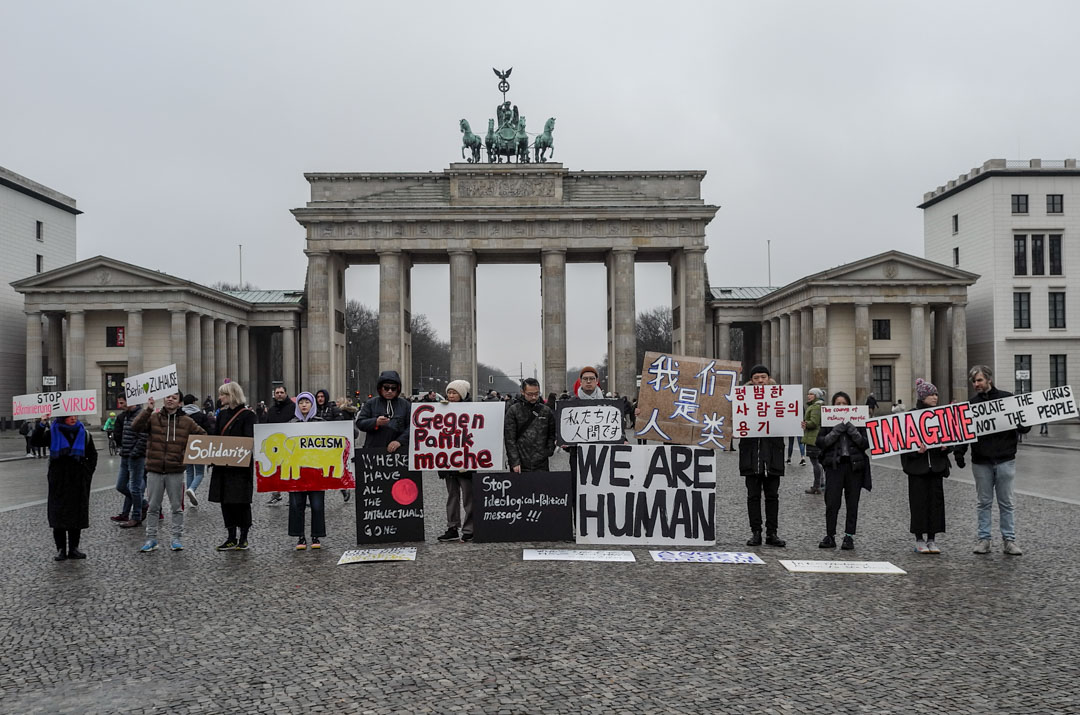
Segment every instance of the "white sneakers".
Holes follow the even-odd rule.
[[[198,499],[195,493],[191,488],[186,488],[185,494],[187,501],[190,505],[194,507],[198,507],[199,503]]]

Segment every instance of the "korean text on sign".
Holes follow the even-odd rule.
[[[735,437],[743,438],[802,436],[804,431],[802,425],[803,416],[802,385],[746,385],[735,388],[733,406],[733,428]]]

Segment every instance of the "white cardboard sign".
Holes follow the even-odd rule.
[[[801,385],[742,385],[734,388],[734,396],[732,406],[732,425],[734,436],[740,438],[783,437],[791,436],[800,437],[805,433],[802,426],[804,393]]]
[[[821,406],[821,427],[828,427],[835,426],[847,422],[857,427],[865,427],[866,421],[870,418],[869,407],[865,405],[838,405],[834,406]]]
[[[1061,386],[1040,391],[1015,395],[986,402],[970,402],[970,414],[974,421],[975,432],[978,436],[1014,429],[1018,427],[1058,421],[1077,417],[1078,412],[1071,386]]]
[[[96,389],[76,391],[48,392],[13,396],[13,419],[22,420],[43,417],[56,417],[74,415],[97,414],[99,406]]]
[[[818,573],[871,574],[896,574],[903,575],[907,572],[888,562],[862,561],[827,561],[805,560],[781,560],[778,562],[791,572]]]
[[[586,550],[564,549],[523,549],[523,561],[578,561],[601,562],[636,562],[633,552],[622,550]]]
[[[410,470],[503,471],[504,455],[504,435],[503,431],[505,406],[502,402],[448,402],[444,403],[417,403],[412,405],[410,417],[409,448]]]
[[[651,550],[650,553],[654,561],[669,563],[712,563],[735,564],[766,564],[761,558],[752,552],[727,552],[705,551],[669,551]]]
[[[345,551],[340,558],[336,565],[356,563],[398,561],[415,561],[417,551],[416,547],[400,547],[394,548],[359,549]]]
[[[124,391],[128,406],[146,403],[151,396],[156,400],[171,394],[176,394],[179,387],[177,369],[175,363],[167,366],[125,378],[124,383]]]

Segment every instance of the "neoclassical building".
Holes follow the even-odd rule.
[[[26,332],[26,392],[41,392],[43,373],[57,376],[57,389],[98,389],[105,410],[113,408],[124,377],[173,363],[177,366],[182,389],[201,398],[216,394],[216,388],[227,377],[238,380],[254,400],[270,394],[272,382],[280,378],[294,391],[305,354],[302,333],[304,312],[303,291],[260,291],[224,292],[100,255],[16,281],[11,285],[23,296]],[[281,334],[281,365],[271,364],[273,334]]]
[[[914,404],[914,381],[918,376],[935,382],[944,397],[953,400],[967,400],[967,290],[979,277],[975,274],[896,251],[889,251],[801,278],[781,288],[712,288],[709,304],[713,327],[713,357],[740,360],[747,367],[759,362],[769,365],[776,382],[822,388],[829,394],[843,389],[861,404],[872,391],[882,403],[901,398],[907,404]],[[742,330],[742,354],[732,355],[731,330]]]

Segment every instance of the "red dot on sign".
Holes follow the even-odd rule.
[[[391,489],[391,495],[396,502],[402,505],[408,505],[414,502],[418,496],[418,488],[414,481],[405,477],[396,482]]]

